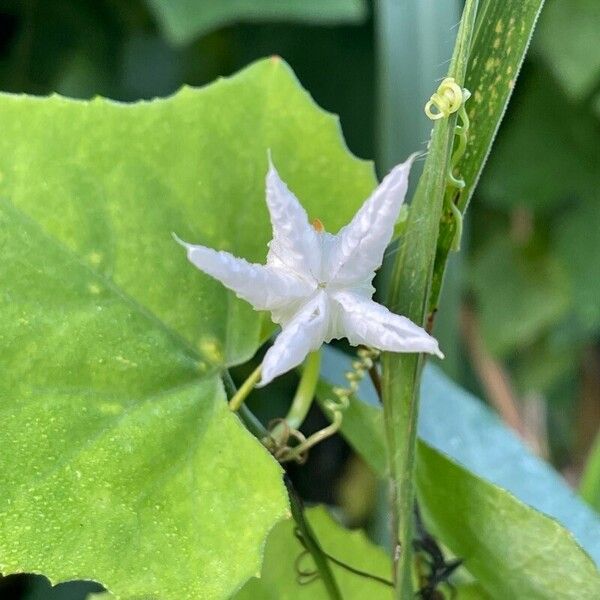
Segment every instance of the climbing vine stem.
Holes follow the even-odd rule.
[[[462,128],[466,122],[460,117],[466,95],[463,89],[478,5],[477,0],[466,0],[448,77],[433,95],[426,109],[435,122],[428,154],[423,173],[412,201],[401,249],[395,260],[389,288],[388,303],[389,308],[424,326],[428,321],[429,309],[441,225],[446,217],[453,223],[451,231],[455,231],[458,215],[447,204],[449,186],[453,186],[453,196],[457,190],[453,179],[459,180],[456,170],[452,168],[454,145],[458,134],[458,140],[454,152],[461,151],[460,130],[456,130],[457,121]],[[406,600],[414,597],[412,542],[413,534],[414,479],[419,405],[419,386],[423,363],[422,355],[384,353],[382,357],[382,389],[385,427],[392,489],[393,547],[395,598]]]
[[[343,600],[340,591],[326,556],[323,552],[319,543],[312,529],[305,516],[303,503],[288,475],[284,473],[284,481],[288,494],[292,516],[302,536],[304,546],[313,558],[319,576],[325,587],[330,600]],[[255,437],[262,441],[268,436],[268,431],[247,407],[242,404],[237,414]],[[238,391],[229,371],[225,369],[222,374],[222,378],[226,393],[230,400],[235,397]]]
[[[295,490],[289,477],[285,474],[284,479],[289,495],[291,511],[299,532],[302,538],[302,544],[311,555],[315,563],[316,568],[321,579],[331,600],[343,600],[338,586],[325,554],[316,538],[311,526],[305,516],[302,501]]]

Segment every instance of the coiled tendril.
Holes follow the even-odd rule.
[[[272,422],[269,427],[270,431],[277,426],[285,428],[282,436],[278,442],[273,436],[265,442],[267,446],[278,461],[283,463],[293,461],[301,464],[307,461],[308,450],[320,442],[332,436],[340,429],[343,419],[343,414],[349,406],[351,396],[357,392],[360,383],[368,372],[374,365],[375,360],[379,357],[380,351],[372,348],[362,347],[357,351],[357,358],[352,363],[352,369],[344,374],[349,384],[347,387],[336,386],[332,390],[334,397],[326,399],[322,406],[332,421],[330,425],[305,438],[301,432],[292,428],[283,420],[278,419]],[[297,441],[296,445],[290,446],[289,441]]]
[[[452,77],[446,77],[440,84],[437,90],[426,104],[424,109],[427,116],[432,120],[438,120],[445,117],[449,117],[453,113],[459,110],[465,101],[463,88],[458,85]]]
[[[294,562],[294,568],[296,572],[296,580],[299,585],[307,585],[319,578],[319,573],[316,568],[308,569],[303,567],[303,562],[310,554],[302,533],[298,528],[295,528],[294,534],[304,549],[296,558]],[[338,559],[321,549],[322,553],[327,559],[350,573],[361,577],[366,578],[389,587],[393,587],[393,582],[379,576],[358,569]]]
[[[469,99],[471,94],[467,89],[460,87],[452,77],[444,79],[425,106],[425,113],[432,120],[438,120],[458,112],[454,133],[458,138],[458,143],[451,156],[446,180],[447,182],[444,203],[446,208],[450,210],[456,226],[451,246],[452,250],[456,251],[460,249],[460,242],[462,235],[462,227],[463,215],[458,205],[463,188],[467,185],[463,178],[457,174],[457,166],[465,152],[468,140],[469,120],[465,107],[465,103]]]

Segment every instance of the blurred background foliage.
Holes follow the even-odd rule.
[[[596,253],[600,239],[600,43],[600,3],[596,0],[548,0],[508,111],[470,208],[462,253],[452,257],[437,332],[448,358],[443,366],[455,380],[487,400],[518,433],[577,486],[587,461],[589,470],[600,473],[600,443],[588,461],[600,421],[600,264]],[[45,94],[55,92],[80,99],[101,95],[126,102],[172,94],[183,84],[198,86],[232,73],[259,57],[281,54],[320,105],[339,115],[350,150],[364,158],[376,157],[380,174],[414,150],[425,149],[430,126],[421,109],[446,69],[461,8],[459,0],[377,0],[145,0],[0,0],[0,90],[18,93]],[[308,465],[292,474],[306,498],[341,504],[358,518],[375,507],[361,491],[376,483],[356,462],[347,446],[337,438],[316,449]],[[81,598],[85,589],[61,586],[50,592],[44,579],[9,577],[0,584],[0,597],[55,598]],[[294,375],[287,375],[270,392],[270,398],[256,397],[255,408],[265,416],[281,414],[272,396],[286,398],[294,385]],[[315,408],[306,425],[316,429],[322,417]],[[600,497],[599,490],[588,490],[588,499]],[[385,266],[379,285],[385,287]]]

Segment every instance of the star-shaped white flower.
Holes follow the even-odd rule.
[[[381,266],[385,249],[391,238],[406,193],[410,169],[414,156],[391,171],[355,215],[351,222],[334,235],[310,224],[305,210],[280,178],[271,160],[266,179],[266,196],[273,232],[265,265],[250,263],[229,253],[183,242],[189,260],[199,269],[218,280],[259,311],[271,311],[272,320],[281,325],[282,331],[266,354],[262,365],[261,386],[302,363],[309,352],[316,350],[325,342],[346,337],[352,345],[365,345],[391,352],[428,352],[442,357],[437,341],[424,330],[405,317],[397,315],[372,300],[374,289],[371,284],[377,269]]]

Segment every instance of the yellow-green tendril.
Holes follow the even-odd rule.
[[[344,374],[348,382],[348,387],[333,387],[334,398],[329,398],[323,402],[323,407],[332,421],[330,425],[306,438],[296,429],[289,426],[287,419],[274,421],[272,428],[272,432],[277,434],[276,438],[273,434],[267,444],[274,456],[281,462],[295,461],[301,464],[305,462],[310,448],[333,435],[340,429],[343,419],[343,414],[349,405],[351,396],[357,392],[360,382],[372,367],[380,352],[371,348],[360,348],[357,353],[357,359],[352,362],[352,369]],[[298,441],[297,445],[291,446],[287,443],[292,440]]]
[[[432,120],[437,120],[448,117],[453,113],[459,110],[465,100],[464,95],[464,90],[455,81],[453,77],[447,77],[442,81],[437,89],[425,106],[425,114]]]
[[[463,102],[458,111],[457,122],[454,132],[455,136],[458,137],[458,142],[451,157],[447,178],[447,187],[444,202],[446,206],[452,213],[456,227],[451,246],[451,251],[456,251],[460,250],[460,243],[462,235],[463,217],[462,213],[459,207],[461,194],[466,184],[465,180],[458,174],[458,165],[465,153],[468,140],[468,134],[470,123],[465,106],[465,102],[470,98],[470,92],[463,88]]]
[[[458,206],[461,194],[466,184],[464,180],[457,173],[457,166],[465,152],[468,139],[469,119],[464,105],[470,96],[470,92],[457,84],[453,77],[445,78],[425,106],[425,113],[431,120],[438,120],[458,112],[454,135],[458,137],[458,143],[452,155],[447,175],[447,183],[444,204],[447,210],[450,210],[455,223],[455,232],[450,249],[457,252],[460,248],[460,242],[462,235],[463,216]]]

